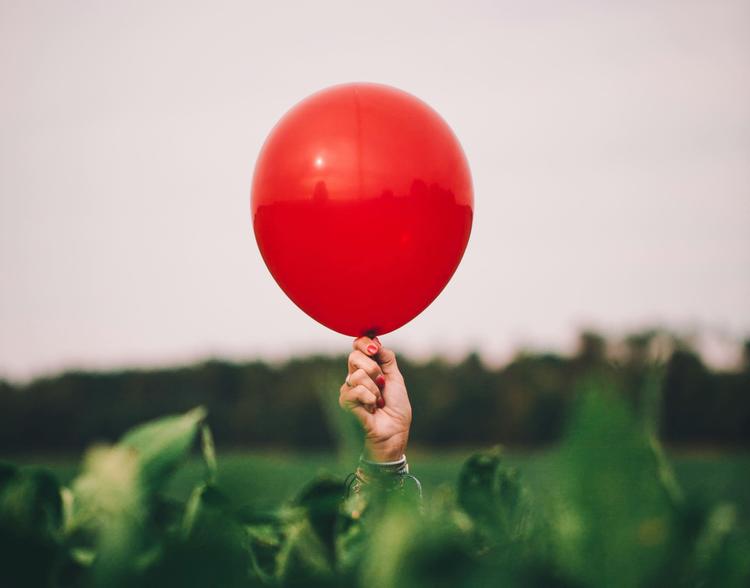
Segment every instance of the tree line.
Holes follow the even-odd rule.
[[[577,352],[569,356],[551,353],[521,352],[503,367],[491,368],[475,352],[454,363],[438,357],[421,363],[400,355],[399,363],[407,383],[415,414],[411,437],[414,444],[435,447],[464,447],[500,443],[516,446],[551,444],[559,439],[574,399],[590,379],[607,379],[633,404],[643,423],[670,445],[750,446],[750,340],[743,345],[744,363],[731,371],[713,371],[684,339],[655,329],[614,341],[592,332],[581,333]],[[335,446],[334,434],[326,423],[326,405],[336,404],[346,356],[310,356],[276,364],[263,361],[233,362],[213,360],[190,366],[161,369],[96,372],[72,371],[22,384],[0,381],[0,455],[79,451],[95,441],[113,441],[135,423],[205,405],[217,442],[227,447],[326,449]]]

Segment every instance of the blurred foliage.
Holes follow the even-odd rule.
[[[750,341],[745,347],[745,364],[729,372],[711,371],[686,341],[654,329],[611,342],[596,333],[582,333],[577,353],[570,357],[551,354],[521,353],[501,369],[488,367],[476,353],[455,364],[439,359],[418,363],[401,356],[399,362],[407,382],[415,416],[411,438],[415,445],[438,447],[504,444],[522,446],[559,442],[581,376],[593,372],[603,374],[615,382],[645,428],[670,444],[750,446]],[[97,373],[71,372],[21,385],[0,382],[0,455],[80,451],[94,442],[116,440],[132,424],[203,405],[208,409],[217,443],[231,447],[318,449],[341,448],[341,458],[350,463],[358,448],[339,441],[351,437],[351,423],[330,428],[323,426],[335,404],[346,367],[345,358],[316,356],[275,364],[258,361],[240,364],[212,361],[184,368]]]
[[[217,482],[217,459],[203,408],[149,422],[126,433],[115,445],[97,445],[88,451],[80,475],[64,488],[47,472],[0,463],[0,585],[12,587],[167,587],[338,586],[397,587],[518,586],[623,587],[646,586],[744,587],[750,582],[750,533],[738,523],[733,504],[686,498],[655,438],[609,378],[600,375],[582,381],[561,444],[550,457],[548,486],[533,493],[514,468],[507,466],[500,447],[474,455],[465,462],[454,488],[439,491],[431,501],[420,504],[414,492],[378,492],[372,486],[347,498],[343,480],[323,474],[302,488],[295,499],[269,511],[230,503]],[[166,497],[164,489],[198,443],[205,463],[204,475],[184,502]]]

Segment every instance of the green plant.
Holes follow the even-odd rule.
[[[67,487],[61,487],[47,471],[0,464],[0,583],[3,587],[166,586],[365,586],[392,587],[417,586],[747,586],[750,579],[750,541],[746,530],[739,527],[732,504],[695,502],[686,498],[658,446],[619,395],[601,391],[608,386],[598,384],[580,395],[562,444],[548,460],[549,483],[543,492],[531,492],[515,469],[506,466],[500,448],[477,454],[466,460],[454,490],[441,492],[421,506],[410,493],[382,494],[367,491],[345,498],[343,479],[324,475],[308,483],[291,502],[267,512],[235,505],[221,492],[212,439],[202,408],[153,421],[129,431],[116,445],[93,447],[86,455],[81,474]],[[197,442],[201,446],[206,473],[184,502],[166,498],[165,487]]]

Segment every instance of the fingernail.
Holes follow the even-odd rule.
[[[379,408],[383,408],[385,405],[385,401],[383,397],[382,396],[377,399],[376,403],[378,407]]]
[[[386,382],[384,376],[380,375],[376,378],[375,382],[378,387],[382,389],[385,385]]]
[[[368,345],[366,349],[369,355],[370,354],[371,355],[376,353],[378,350],[377,346],[370,344],[372,345]]]

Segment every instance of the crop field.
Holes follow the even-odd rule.
[[[353,468],[355,464],[344,465],[334,454],[267,451],[234,451],[224,452],[218,447],[219,483],[234,505],[264,508],[272,508],[292,498],[305,484],[321,473],[344,478]],[[746,525],[750,524],[750,453],[724,453],[705,451],[695,451],[668,456],[677,478],[688,495],[696,500],[714,501],[727,500],[737,505],[739,519]],[[462,465],[473,451],[440,451],[415,449],[409,452],[411,470],[422,482],[426,499],[430,500],[438,492],[454,486]],[[555,475],[553,468],[557,467],[549,450],[532,452],[504,451],[504,458],[507,464],[518,468],[523,479],[535,493],[543,492]],[[173,497],[184,500],[203,475],[204,467],[202,460],[195,456],[177,472],[166,490]],[[78,473],[80,461],[78,455],[67,458],[26,457],[13,460],[24,464],[48,467],[56,474],[61,483],[66,484]]]
[[[406,479],[366,480],[351,493],[342,481],[356,463],[355,436],[347,437],[342,420],[339,453],[217,452],[203,408],[154,420],[129,430],[117,444],[94,446],[80,459],[27,458],[0,464],[0,567],[16,586],[82,587],[101,586],[343,586],[564,586],[746,586],[750,575],[750,454],[667,454],[617,396],[592,390],[580,398],[562,443],[550,449],[524,453],[492,448],[477,452],[409,450],[410,462],[424,489],[423,500]]]

